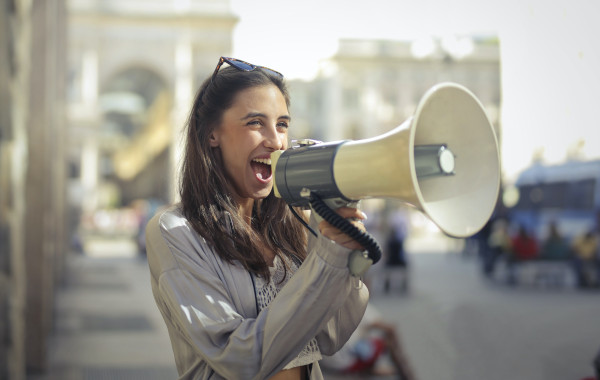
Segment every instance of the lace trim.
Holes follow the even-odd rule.
[[[267,283],[264,278],[257,278],[255,284],[255,292],[260,313],[277,295],[281,289],[298,269],[298,265],[294,261],[289,258],[284,256],[284,260],[288,267],[287,271],[283,262],[278,255],[276,256],[272,267],[270,267],[271,280]],[[309,364],[322,359],[321,353],[317,344],[316,338],[312,338],[305,348],[301,351],[299,355],[284,367],[284,369],[292,368]]]

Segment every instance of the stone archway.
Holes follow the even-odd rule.
[[[170,115],[171,109],[171,97],[164,80],[153,71],[142,67],[132,67],[121,71],[110,78],[102,87],[99,98],[99,105],[102,116],[101,133],[106,144],[102,149],[104,153],[101,164],[101,175],[113,185],[119,205],[126,205],[136,199],[158,199],[166,201],[168,197],[168,184],[164,183],[165,171],[169,171],[169,149],[171,137]]]
[[[151,70],[145,68],[133,67],[121,71],[109,79],[103,87],[100,93],[99,102],[100,109],[103,116],[104,125],[109,127],[114,128],[125,136],[132,137],[143,125],[145,120],[144,116],[152,105],[156,100],[157,96],[166,89],[166,83],[161,77]]]

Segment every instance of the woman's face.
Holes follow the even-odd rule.
[[[290,118],[285,99],[280,90],[275,85],[265,85],[242,90],[236,95],[232,106],[224,112],[221,123],[210,136],[211,147],[220,149],[226,174],[230,182],[231,189],[239,203],[244,199],[258,199],[265,198],[270,193],[273,186],[273,179],[270,164],[270,155],[273,151],[287,149],[288,129]]]

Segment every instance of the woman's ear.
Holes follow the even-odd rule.
[[[210,134],[209,139],[210,146],[214,148],[219,146],[219,142],[216,134],[214,132]]]

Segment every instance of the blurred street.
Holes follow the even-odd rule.
[[[65,283],[58,288],[55,313],[55,325],[49,341],[49,368],[46,374],[27,377],[34,380],[125,379],[177,379],[169,338],[161,316],[156,307],[151,293],[148,268],[145,257],[137,254],[135,244],[128,239],[97,239],[86,246],[89,251],[84,254],[73,254],[67,256]]]
[[[372,302],[386,319],[394,322],[399,330],[405,351],[420,380],[436,379],[485,380],[579,380],[593,374],[591,362],[600,346],[600,330],[597,325],[600,312],[600,293],[572,288],[547,288],[528,285],[512,288],[500,283],[490,283],[480,274],[477,259],[454,253],[419,253],[411,255],[410,289],[408,293],[373,294]],[[169,340],[161,317],[152,298],[146,260],[132,251],[134,245],[126,241],[88,245],[88,254],[69,255],[65,284],[59,288],[56,309],[56,325],[50,339],[50,368],[46,375],[28,377],[33,380],[150,379],[176,379],[176,375]],[[120,245],[120,256],[107,251],[117,252]]]
[[[593,374],[592,359],[600,347],[600,331],[598,323],[600,312],[599,292],[581,292],[575,288],[557,289],[528,286],[512,288],[500,283],[490,283],[481,275],[476,258],[466,258],[455,255],[423,254],[413,257],[414,270],[411,294],[407,297],[387,296],[374,298],[373,302],[383,314],[395,320],[401,333],[404,345],[420,379],[493,380],[507,379],[518,380],[578,380]]]

